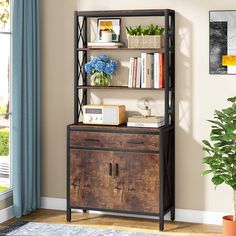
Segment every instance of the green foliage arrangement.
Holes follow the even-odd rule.
[[[0,0],[0,23],[2,23],[4,25],[8,22],[10,14],[9,13],[8,7],[9,5],[9,0]]]
[[[234,222],[236,219],[236,96],[234,97],[228,98],[228,101],[231,102],[231,106],[225,109],[219,110],[215,110],[214,115],[214,120],[208,120],[212,124],[211,128],[210,139],[211,141],[204,140],[202,141],[204,145],[203,150],[207,151],[208,156],[203,158],[203,162],[209,165],[209,169],[202,171],[202,175],[213,174],[212,181],[215,186],[225,183],[230,186],[233,190],[234,194],[234,211],[233,216]]]
[[[9,129],[0,129],[0,156],[8,156],[9,154]]]
[[[126,27],[126,28],[128,35],[135,36],[152,35],[162,35],[164,32],[164,28],[160,27],[158,27],[158,25],[155,26],[152,24],[148,26],[142,26],[140,25],[136,27],[128,27],[130,28]]]

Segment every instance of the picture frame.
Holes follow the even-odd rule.
[[[235,28],[236,22],[236,10],[210,10],[209,13],[209,74],[230,75],[236,75],[236,33]]]
[[[112,32],[112,42],[119,42],[120,38],[120,32],[121,18],[98,18],[97,21],[97,39],[98,41],[101,40],[101,31],[106,29],[110,29]]]

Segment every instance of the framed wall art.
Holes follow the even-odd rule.
[[[109,18],[111,19],[105,18],[98,18],[97,21],[97,39],[100,40],[101,40],[101,32],[104,30],[110,30],[112,33],[112,41],[114,42],[118,42],[120,38],[120,25],[121,19],[119,18]]]
[[[218,11],[209,11],[209,32],[210,36],[209,41],[209,74],[236,74],[236,11],[230,10],[224,11],[223,9]]]

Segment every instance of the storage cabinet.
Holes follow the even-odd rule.
[[[71,149],[70,154],[70,161],[71,165],[70,170],[70,201],[73,206],[85,208],[108,209],[143,213],[144,212],[159,212],[159,203],[158,199],[159,193],[159,176],[156,174],[159,172],[160,162],[159,154],[134,153],[130,153],[111,151],[89,150]]]
[[[74,124],[68,125],[67,130],[67,221],[71,221],[71,209],[95,210],[159,216],[159,229],[164,230],[164,215],[171,212],[171,220],[175,220],[175,96],[175,11],[168,9],[162,10],[138,10],[116,11],[95,11],[75,12],[75,48],[74,59],[75,63],[74,86]],[[129,127],[125,124],[118,126],[85,125],[80,122],[83,111],[83,107],[88,101],[88,93],[94,89],[104,90],[111,89],[115,92],[141,90],[146,91],[152,90],[158,93],[163,92],[165,125],[159,128],[145,128]],[[84,66],[88,58],[88,54],[94,50],[122,50],[122,52],[139,51],[164,52],[165,79],[163,88],[159,89],[149,88],[130,88],[124,86],[95,87],[87,84],[87,75],[84,70]],[[159,49],[119,48],[87,48],[88,24],[88,18],[107,17],[147,17],[145,16],[163,17],[165,30],[164,39],[164,48]],[[125,92],[121,94],[125,98]]]

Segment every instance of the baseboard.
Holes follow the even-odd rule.
[[[13,206],[10,206],[10,207],[0,210],[0,223],[2,223],[6,221],[15,217],[13,209]]]
[[[222,216],[227,215],[227,213],[223,212],[217,212],[201,211],[197,210],[181,209],[176,209],[176,221],[185,222],[197,223],[208,224],[221,225],[222,223]],[[54,198],[50,198],[42,197],[41,200],[41,208],[45,209],[62,210],[66,210],[66,199]],[[158,219],[158,217],[139,215],[126,214],[118,213],[108,213],[106,212],[105,214],[120,216],[126,216],[143,218],[152,219]],[[170,219],[170,215],[168,213],[165,217],[166,221]],[[97,214],[104,214],[104,212],[100,212],[96,211]],[[96,212],[94,211],[89,211],[92,212]]]

